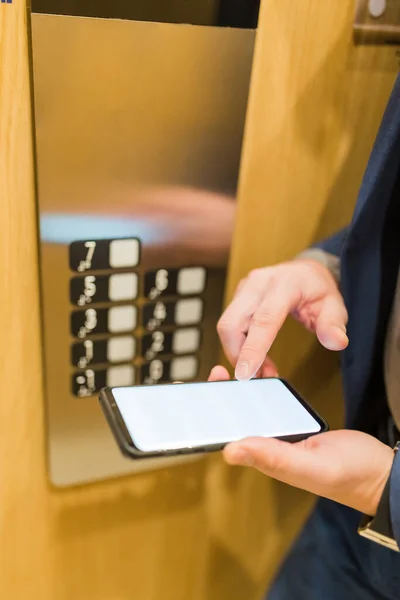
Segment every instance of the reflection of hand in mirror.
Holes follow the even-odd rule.
[[[128,235],[136,235],[141,238],[146,251],[146,258],[150,263],[159,264],[161,252],[165,266],[176,266],[184,263],[203,264],[210,267],[225,267],[228,258],[234,224],[236,203],[234,198],[217,192],[178,186],[132,188],[114,184],[111,190],[104,186],[98,189],[81,187],[80,191],[67,189],[57,192],[60,226],[66,229],[66,214],[73,223],[80,221],[72,229],[82,231],[83,226],[90,221],[90,237],[94,236],[97,221],[99,228],[99,238],[121,231],[121,237]]]
[[[182,252],[185,252],[185,261],[190,262],[200,262],[212,266],[222,266],[226,263],[230,248],[235,216],[236,203],[234,199],[215,192],[177,187],[167,188],[151,188],[135,191],[134,202],[132,206],[136,215],[143,215],[148,223],[153,223],[163,231],[165,235],[168,257],[175,258],[179,263],[182,258]]]

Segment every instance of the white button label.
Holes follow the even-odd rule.
[[[172,381],[179,380],[188,380],[192,379],[196,376],[197,372],[197,359],[194,357],[183,357],[174,359],[171,363],[171,369],[170,376]]]
[[[175,311],[175,320],[176,324],[181,325],[187,325],[199,323],[201,321],[203,312],[203,303],[201,299],[197,298],[192,299],[178,300],[176,304]]]
[[[114,240],[110,243],[109,256],[109,262],[111,267],[114,268],[133,267],[138,266],[140,254],[140,245],[138,239],[125,239],[121,240]]]
[[[136,307],[132,306],[119,306],[110,308],[108,312],[108,330],[113,333],[128,331],[132,331],[136,326],[137,318],[137,314]]]
[[[206,280],[206,271],[204,267],[186,267],[179,270],[177,281],[177,292],[182,295],[199,294],[203,292],[205,288]]]
[[[131,336],[123,336],[110,339],[107,346],[107,357],[110,362],[121,362],[128,361],[133,359],[135,355],[135,339]]]
[[[196,352],[199,348],[200,344],[200,330],[193,328],[185,328],[187,329],[177,330],[173,335],[172,348],[173,354],[180,354]]]
[[[107,387],[129,386],[134,385],[135,375],[134,367],[130,365],[123,365],[119,366],[110,367],[107,371]]]
[[[109,299],[112,301],[116,301],[131,300],[136,298],[138,293],[138,274],[130,273],[111,275],[109,279]]]

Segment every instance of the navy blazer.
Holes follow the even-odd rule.
[[[341,257],[341,289],[349,315],[348,329],[349,347],[341,355],[343,385],[346,408],[346,426],[350,428],[358,428],[361,412],[370,410],[368,403],[368,388],[374,364],[377,344],[384,340],[386,324],[380,313],[381,285],[381,266],[382,242],[386,212],[393,194],[400,165],[400,75],[395,85],[371,154],[358,197],[352,220],[348,227],[316,246]],[[400,547],[400,451],[395,459],[391,477],[390,490],[390,508],[393,528],[397,542]],[[400,245],[400,229],[397,241]]]

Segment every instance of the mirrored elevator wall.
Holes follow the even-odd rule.
[[[52,2],[34,0],[32,18],[32,45],[36,152],[46,396],[48,464],[51,482],[61,487],[174,464],[156,459],[138,464],[121,457],[98,406],[98,390],[105,385],[146,385],[175,381],[205,380],[218,358],[219,346],[215,326],[222,309],[235,215],[236,193],[256,31],[249,27],[258,17],[255,3],[193,2],[148,3],[142,2]]]

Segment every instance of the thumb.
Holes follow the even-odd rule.
[[[273,438],[250,438],[236,443],[228,444],[223,452],[225,460],[229,465],[237,465],[255,468],[269,476],[297,487],[305,485],[318,467],[318,458],[308,449],[307,445],[301,442],[296,444]]]
[[[329,350],[336,351],[344,350],[348,345],[349,341],[346,332],[346,327],[348,319],[347,311],[343,300],[340,294],[335,294],[327,297],[322,304],[321,310],[317,318],[316,325],[316,334],[321,344]]]

